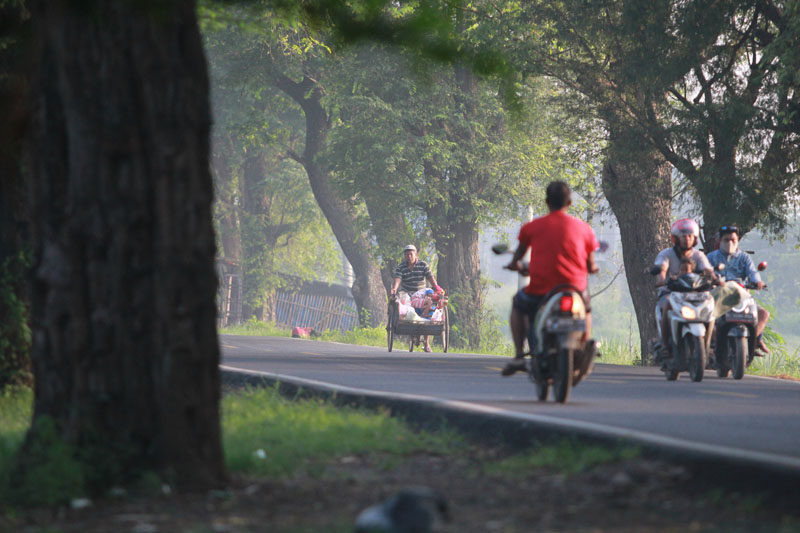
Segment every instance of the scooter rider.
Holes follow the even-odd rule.
[[[657,306],[661,323],[661,342],[666,354],[672,356],[670,344],[670,330],[667,310],[670,308],[668,297],[669,291],[665,287],[668,276],[672,278],[677,277],[680,273],[680,264],[682,259],[689,258],[694,265],[694,271],[705,276],[714,276],[712,267],[704,253],[694,248],[699,243],[699,226],[695,221],[689,218],[683,218],[673,223],[671,227],[671,238],[673,246],[660,251],[654,262],[654,266],[661,268],[657,276],[656,285],[659,289]]]
[[[740,237],[740,229],[734,225],[725,225],[719,229],[719,249],[713,251],[708,254],[708,260],[715,269],[722,263],[726,266],[720,273],[727,279],[737,278],[751,283],[758,289],[763,289],[765,285],[748,254],[738,249]],[[757,347],[765,353],[770,353],[763,341],[762,335],[770,315],[767,310],[757,305],[758,316],[755,328]]]
[[[521,259],[530,246],[532,259],[529,269],[529,285],[518,291],[514,297],[509,323],[515,347],[515,358],[500,372],[504,376],[510,376],[516,372],[525,370],[523,344],[530,326],[528,318],[534,316],[548,292],[558,285],[570,284],[582,291],[587,308],[586,329],[583,340],[588,339],[591,329],[591,318],[587,285],[587,274],[598,272],[593,253],[600,246],[592,229],[587,223],[566,213],[567,208],[571,205],[571,192],[566,182],[556,181],[550,183],[546,190],[546,202],[550,213],[523,225],[519,234],[519,245],[506,268],[516,271],[522,270]]]

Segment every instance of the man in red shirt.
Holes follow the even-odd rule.
[[[546,200],[550,213],[522,225],[519,236],[519,245],[511,261],[505,268],[518,271],[522,268],[521,260],[527,249],[531,248],[531,260],[529,269],[530,283],[514,296],[509,322],[516,351],[515,358],[501,371],[504,377],[525,369],[523,349],[523,343],[532,319],[548,292],[558,285],[567,284],[575,286],[583,295],[587,307],[586,328],[583,340],[588,339],[591,329],[591,321],[587,274],[598,272],[593,253],[600,246],[591,227],[583,221],[566,213],[567,208],[571,205],[571,193],[567,184],[560,181],[549,183],[546,192]]]

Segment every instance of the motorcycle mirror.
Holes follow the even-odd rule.
[[[508,252],[509,251],[509,247],[507,244],[503,243],[494,244],[491,248],[494,254],[500,255]]]
[[[716,268],[718,271],[722,271],[726,268],[726,264],[722,263],[719,263]]]
[[[661,271],[661,266],[655,265],[649,271],[650,275],[658,275]]]
[[[610,244],[606,241],[602,241],[602,239],[599,243],[598,251],[602,253],[608,250]]]
[[[765,261],[763,261],[758,264],[757,268],[759,271],[763,271],[766,270],[767,266],[767,262]]]

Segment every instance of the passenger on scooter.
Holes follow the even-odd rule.
[[[556,181],[550,183],[546,190],[546,203],[550,212],[523,225],[519,234],[519,245],[506,269],[517,271],[522,269],[521,261],[529,247],[531,251],[531,260],[529,268],[529,284],[514,295],[509,323],[515,348],[515,358],[500,372],[504,376],[510,376],[516,372],[525,370],[523,344],[530,326],[528,317],[533,318],[548,292],[558,285],[571,284],[582,292],[586,305],[586,328],[583,341],[588,339],[591,329],[591,318],[587,285],[587,274],[598,272],[593,252],[600,247],[592,229],[587,223],[566,213],[567,208],[571,205],[571,192],[566,182]]]
[[[708,259],[712,266],[716,269],[718,265],[724,264],[725,268],[720,272],[727,280],[737,278],[752,284],[758,289],[763,289],[765,285],[748,254],[738,249],[740,237],[740,229],[733,225],[721,226],[719,233],[719,249],[709,252]],[[763,353],[770,353],[764,342],[762,335],[770,315],[768,311],[757,305],[758,317],[755,329],[757,346]]]
[[[668,317],[669,302],[667,296],[670,292],[665,288],[667,277],[675,278],[680,274],[681,260],[685,258],[693,263],[692,271],[697,271],[705,276],[714,276],[712,267],[704,253],[694,248],[699,243],[699,226],[694,220],[687,218],[675,221],[671,227],[671,238],[673,246],[662,250],[655,259],[654,266],[661,268],[657,276],[656,285],[659,289],[657,306],[660,312],[661,328],[661,343],[668,355],[672,355],[669,339],[670,331]]]
[[[437,293],[441,293],[442,289],[437,283],[427,263],[418,259],[416,245],[410,244],[404,248],[404,260],[395,268],[393,284],[390,291],[391,297],[398,293],[398,287],[410,295],[421,289],[425,288],[426,278]],[[429,344],[430,335],[423,336],[424,352],[431,352],[430,342]]]

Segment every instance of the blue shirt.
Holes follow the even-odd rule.
[[[725,263],[725,269],[719,273],[728,280],[736,278],[753,283],[761,281],[760,275],[754,266],[753,262],[749,255],[741,250],[729,255],[719,249],[711,252],[706,256],[716,271],[717,264]]]

